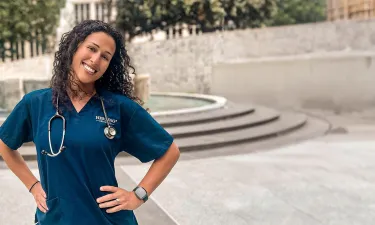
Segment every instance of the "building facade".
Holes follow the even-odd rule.
[[[375,0],[327,0],[327,20],[331,21],[347,19],[369,19],[375,17]]]
[[[116,11],[115,2],[117,1],[112,1],[112,5],[111,6],[106,2],[108,1],[100,0],[67,0],[67,4],[69,4],[73,5],[74,9],[74,21],[76,24],[84,20],[88,19],[92,19],[101,20],[107,22],[112,21],[115,19],[116,15]],[[111,12],[108,11],[109,7],[111,7]]]

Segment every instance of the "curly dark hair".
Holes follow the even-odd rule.
[[[63,105],[69,108],[68,104],[69,98],[67,91],[72,85],[79,87],[74,78],[74,72],[71,67],[73,57],[80,43],[84,41],[87,36],[96,32],[104,32],[112,37],[115,41],[116,49],[114,54],[107,69],[101,78],[96,81],[95,86],[97,88],[102,88],[115,93],[122,94],[142,105],[143,103],[139,98],[135,96],[133,92],[134,88],[131,80],[129,68],[133,70],[133,74],[135,75],[135,69],[130,63],[130,58],[125,47],[124,36],[109,24],[98,20],[85,20],[77,25],[70,31],[63,34],[59,44],[59,48],[54,57],[53,70],[50,86],[52,89],[52,102],[56,107],[57,97],[59,98],[59,105]],[[78,96],[78,91],[70,90],[74,97]],[[79,91],[84,92],[80,88]]]

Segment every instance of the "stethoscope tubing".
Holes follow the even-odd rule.
[[[44,150],[42,150],[42,154],[52,157],[55,157],[59,155],[65,148],[65,146],[63,146],[65,138],[66,130],[66,121],[65,117],[60,114],[59,115],[58,109],[59,111],[59,100],[57,96],[56,112],[55,115],[50,118],[48,125],[48,137],[50,150],[50,154]],[[53,120],[58,118],[62,119],[63,123],[63,131],[62,138],[59,150],[56,153],[53,151],[51,137],[51,125]],[[109,139],[113,139],[116,134],[116,131],[114,127],[110,126],[108,117],[105,108],[103,99],[100,97],[102,108],[105,118],[107,126],[105,127],[104,132],[105,136]]]

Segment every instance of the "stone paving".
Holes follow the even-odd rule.
[[[375,219],[375,197],[374,193],[375,183],[375,143],[373,139],[375,132],[375,127],[372,133],[359,133],[344,135],[333,135],[268,151],[249,154],[216,157],[184,161],[180,162],[166,180],[153,195],[153,199],[157,202],[180,224],[188,225],[207,224],[233,224],[237,225],[254,224],[304,224],[313,225],[328,224],[332,225],[361,224],[372,224]],[[135,181],[139,181],[146,170],[148,166],[121,166]]]
[[[231,224],[235,225],[256,224],[326,225],[367,224],[372,224],[375,219],[375,175],[374,171],[375,167],[375,126],[350,126],[347,134],[330,135],[307,141],[274,149],[270,151],[262,151],[254,153],[215,156],[215,150],[212,150],[212,156],[199,159],[195,159],[194,152],[183,154],[180,161],[172,172],[152,196],[150,204],[156,205],[159,211],[164,211],[165,215],[160,217],[157,222],[151,224],[167,224],[162,222],[168,219],[168,224],[194,225],[205,224]],[[0,212],[0,225],[22,225],[30,224],[34,208],[33,200],[24,187],[11,172],[3,167],[0,171],[0,205],[3,206]],[[139,181],[145,173],[150,164],[141,164],[130,159],[117,161],[117,169],[122,170],[125,174],[117,173],[120,179],[135,182]],[[151,207],[146,204],[135,212],[142,218],[142,213],[153,213],[144,209]],[[30,161],[33,172],[37,172],[34,164]],[[146,222],[139,224],[150,224]]]

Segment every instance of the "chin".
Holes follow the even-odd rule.
[[[81,84],[86,85],[94,84],[97,79],[93,79],[92,77],[82,76],[78,76],[78,79]]]

